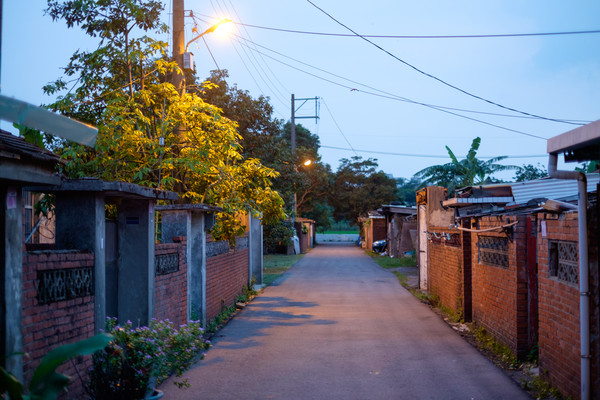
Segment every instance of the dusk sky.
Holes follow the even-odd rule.
[[[304,119],[297,121],[320,137],[322,159],[336,170],[339,159],[356,155],[378,159],[380,169],[395,176],[408,178],[426,166],[450,162],[444,146],[448,145],[458,157],[464,157],[475,137],[481,136],[480,157],[510,156],[503,164],[547,164],[546,139],[576,128],[580,124],[600,119],[600,33],[495,37],[426,38],[413,36],[469,36],[594,31],[600,30],[600,1],[591,0],[420,1],[383,0],[374,2],[350,0],[185,0],[185,10],[192,10],[197,19],[186,18],[186,40],[190,39],[195,20],[201,32],[224,17],[235,21],[233,35],[222,37],[212,34],[204,36],[214,61],[202,40],[190,46],[195,58],[198,76],[204,79],[217,67],[229,70],[229,82],[257,97],[262,94],[270,98],[277,118],[290,120],[290,94],[298,98],[319,97],[319,121]],[[42,94],[42,86],[61,76],[61,69],[77,49],[95,49],[95,43],[76,28],[68,30],[62,21],[53,22],[44,12],[46,0],[5,0],[3,4],[1,93],[38,105],[52,100]],[[297,111],[296,116],[314,115],[314,102],[308,102]],[[164,21],[171,25],[171,2],[165,4]],[[500,177],[511,179],[514,172]],[[413,37],[372,37],[367,35]],[[171,42],[167,34],[160,39]],[[3,130],[11,126],[2,121]]]

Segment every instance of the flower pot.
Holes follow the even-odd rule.
[[[145,400],[157,400],[162,398],[164,394],[161,390],[155,389],[153,393],[151,395],[147,395],[145,398]]]

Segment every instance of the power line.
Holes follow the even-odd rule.
[[[505,114],[481,111],[444,106],[431,104],[417,101],[393,94],[353,80],[328,71],[286,55],[249,40],[238,35],[238,38],[252,43],[255,47],[259,47],[285,58],[341,79],[349,82],[383,94],[389,96],[394,99],[428,107],[439,109],[487,115],[512,118],[531,119],[539,119],[535,117],[523,115]],[[592,121],[590,121],[563,119],[567,121],[586,124]],[[353,91],[358,89],[348,87]],[[364,93],[369,93],[364,91],[360,91]]]
[[[279,95],[278,100],[285,104],[284,100],[285,96],[281,93],[277,87],[270,78],[266,70],[265,70],[256,56],[254,52],[250,52],[250,56],[246,52],[244,48],[244,52],[255,68],[259,74],[259,75],[267,87],[273,94],[275,96]],[[223,1],[221,7],[225,9],[229,15],[232,15],[225,1]],[[216,0],[218,4],[221,1]],[[231,6],[233,6],[230,1]],[[252,62],[251,58],[254,60]]]
[[[519,33],[497,34],[483,34],[461,35],[367,35],[362,35],[363,37],[370,38],[399,39],[452,39],[475,38],[493,38],[516,37],[549,36],[588,34],[595,34],[600,33],[600,30],[584,30],[582,31],[543,32],[539,33]],[[355,34],[332,33],[296,30],[261,26],[258,25],[246,24],[234,21],[235,24],[247,27],[288,33],[322,36],[347,37],[356,37]]]
[[[316,5],[310,0],[305,0],[311,5],[316,8],[335,22],[348,30],[358,37],[382,51],[403,64],[420,73],[445,85],[471,97],[510,111],[529,116],[545,120],[574,125],[581,125],[583,124],[574,123],[569,121],[550,118],[522,111],[514,108],[508,107],[487,99],[464,90],[420,69],[404,60],[396,56],[387,50],[360,34],[341,22],[321,8]]]
[[[324,98],[321,97],[321,99],[333,121],[336,126],[341,134],[344,138],[352,150],[353,151],[357,157],[358,155],[351,144],[346,136],[343,132],[335,119]]]
[[[301,69],[263,53],[264,56],[298,71],[330,83],[350,90],[351,91],[357,91],[379,97],[386,98],[398,101],[408,102],[414,104],[421,105],[430,108],[462,118],[490,126],[500,129],[531,137],[543,140],[547,140],[546,138],[536,135],[502,126],[478,119],[467,116],[435,106],[419,102],[393,95],[385,95],[358,89],[354,87],[345,85]],[[310,65],[296,60],[296,61],[306,65]],[[246,45],[240,42],[242,45]],[[339,76],[332,74],[337,77]]]
[[[249,55],[245,47],[242,47],[242,50],[245,55],[247,60],[257,74],[260,79],[267,89],[273,94],[273,98],[278,100],[282,105],[286,105],[286,101],[271,87],[269,78],[260,64],[253,54]],[[223,9],[227,9],[226,5],[221,5],[220,0],[215,0],[216,4],[221,10],[221,14],[224,14]],[[234,47],[241,60],[242,56],[234,44]],[[262,94],[266,92],[257,84]],[[216,11],[215,5],[213,4],[213,0],[210,0],[213,7]],[[227,11],[228,14],[232,14],[228,10]],[[250,73],[249,69],[246,67]]]
[[[263,59],[262,60],[263,62],[271,74],[284,91],[289,95],[291,93],[283,84],[278,78],[276,74],[272,71],[268,63]],[[238,13],[231,0],[229,0],[229,2],[232,8],[233,9],[237,19],[241,20],[241,19]],[[244,30],[247,36],[251,39],[252,39],[252,37],[246,28],[244,26]]]
[[[359,149],[320,145],[322,146],[319,147],[323,148],[339,150],[348,151],[353,151],[356,155],[356,152],[376,154],[398,156],[408,157],[425,158],[449,158],[449,154],[443,155],[417,154],[413,153],[405,153],[389,152]],[[540,158],[549,156],[545,154],[543,155],[525,155],[505,156],[508,158]],[[493,159],[499,156],[479,156],[476,158],[483,159]],[[466,158],[466,156],[462,157],[457,158]]]

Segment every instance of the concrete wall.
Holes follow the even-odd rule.
[[[255,279],[255,283],[259,285],[263,285],[263,228],[260,219],[252,216],[249,221],[249,247],[250,269],[250,279]]]
[[[3,203],[0,207],[0,228],[2,232],[0,248],[0,334],[1,341],[0,346],[0,354],[16,354],[5,359],[0,362],[9,371],[19,378],[23,377],[23,357],[17,353],[23,352],[23,342],[21,328],[22,279],[23,243],[23,204],[21,187],[12,186],[8,187],[2,185],[0,189],[0,199]]]

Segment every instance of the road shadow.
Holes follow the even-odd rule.
[[[304,326],[313,325],[331,325],[338,322],[318,318],[306,311],[319,306],[319,303],[297,301],[281,296],[265,296],[257,296],[246,308],[240,311],[219,331],[212,337],[212,342],[215,347],[226,349],[242,349],[262,345],[258,338],[266,336],[267,332],[277,327],[296,327],[300,329]],[[217,362],[215,358],[211,363]]]

